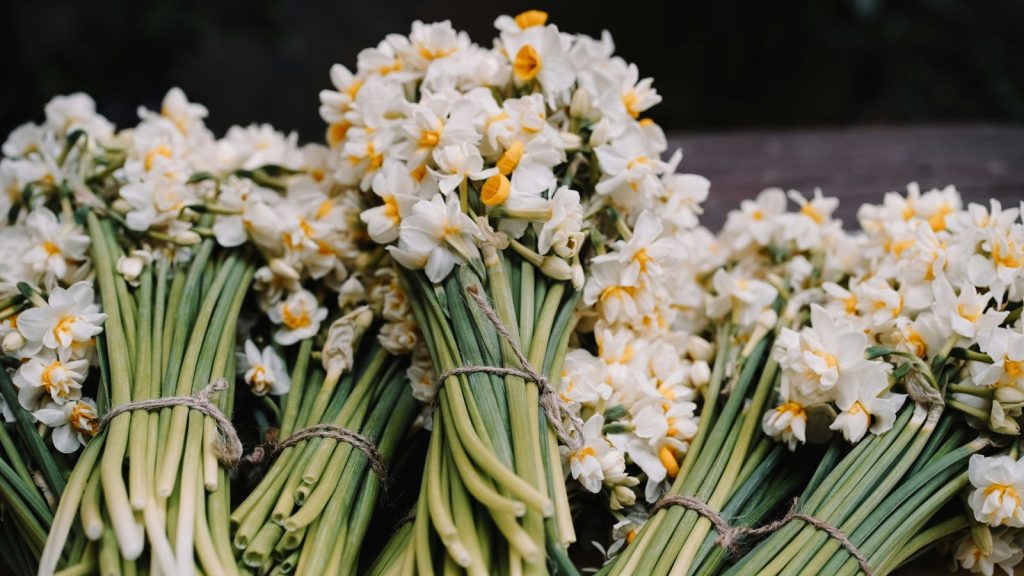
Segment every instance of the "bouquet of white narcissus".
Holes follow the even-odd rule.
[[[624,552],[604,570],[612,574],[652,573],[657,574],[714,573],[725,558],[724,548],[713,546],[718,535],[710,518],[696,507],[700,504],[727,518],[737,527],[755,525],[782,501],[792,496],[806,480],[806,467],[762,435],[760,412],[768,406],[780,371],[770,352],[781,328],[805,325],[807,318],[794,312],[807,302],[805,294],[820,290],[824,280],[840,280],[848,268],[840,253],[849,238],[832,215],[837,202],[816,192],[812,198],[772,189],[730,213],[725,227],[716,238],[701,229],[685,238],[686,253],[697,255],[686,268],[691,307],[705,310],[696,329],[715,341],[714,350],[702,353],[714,366],[700,369],[704,385],[698,390],[703,407],[699,426],[681,465],[671,475],[675,479],[648,523],[643,508],[623,517],[617,526],[619,534],[606,553]],[[633,409],[608,435],[608,443],[625,443],[628,453],[650,448],[642,435],[653,426],[650,407],[641,413]],[[632,391],[644,388],[633,384],[615,386],[613,376],[612,401],[629,406]],[[659,426],[677,431],[678,415],[667,411]],[[663,384],[657,390],[667,397],[678,396],[679,391]],[[614,365],[605,361],[598,374],[615,374]],[[662,498],[662,490],[647,493],[649,503]],[[594,381],[583,373],[572,382]],[[787,210],[790,199],[798,210]],[[672,382],[663,375],[659,382]]]
[[[708,184],[704,179],[673,174],[681,155],[660,159],[667,146],[663,132],[642,114],[661,99],[634,66],[613,55],[611,39],[561,33],[540,10],[495,20],[499,33],[492,49],[476,45],[446,22],[414,25],[409,36],[392,35],[359,55],[355,74],[339,64],[330,71],[334,89],[321,92],[321,116],[330,124],[326,137],[337,160],[336,182],[364,192],[362,217],[371,240],[386,247],[409,287],[410,299],[439,376],[430,447],[413,529],[401,531],[378,570],[402,569],[425,573],[452,569],[474,573],[544,573],[550,559],[562,571],[575,572],[564,551],[576,538],[568,505],[559,437],[566,446],[570,470],[592,492],[607,486],[614,507],[632,503],[638,479],[625,473],[623,447],[601,451],[585,442],[583,423],[549,380],[561,373],[587,276],[601,274],[602,287],[586,297],[583,313],[602,297],[623,302],[622,324],[669,349],[690,337],[673,322],[688,293],[674,294],[669,272],[682,252],[676,233],[691,228]],[[668,407],[680,420],[676,432],[647,431],[651,445],[636,458],[655,454],[648,481],[652,493],[676,464],[694,430],[696,406],[688,402],[692,379],[678,378],[679,400]],[[693,360],[702,361],[706,345],[695,340]],[[600,336],[611,349],[615,335]]]
[[[140,110],[141,123],[118,133],[94,113],[91,99],[81,94],[48,105],[48,124],[18,128],[5,145],[4,173],[16,191],[5,236],[25,239],[21,244],[3,244],[5,249],[38,244],[51,263],[38,266],[39,250],[23,250],[25,266],[12,281],[29,280],[6,305],[5,353],[30,359],[14,372],[16,392],[2,380],[5,399],[29,405],[40,422],[53,424],[55,448],[68,452],[94,434],[67,480],[40,456],[38,434],[24,440],[41,473],[38,483],[44,496],[60,497],[60,506],[52,514],[23,488],[27,467],[15,460],[7,501],[28,528],[53,521],[45,549],[37,543],[27,549],[41,555],[40,570],[46,574],[62,564],[77,570],[112,570],[126,563],[138,571],[236,573],[229,531],[228,469],[240,456],[241,446],[230,425],[215,424],[217,414],[230,418],[238,351],[245,351],[246,365],[238,367],[255,394],[287,392],[288,380],[279,369],[288,347],[317,335],[329,312],[321,300],[363,290],[348,274],[357,271],[348,224],[358,217],[324,182],[326,156],[322,147],[297,148],[294,139],[265,126],[232,129],[219,141],[202,125],[206,109],[188,101],[179,89],[170,91],[158,112]],[[91,342],[96,342],[102,375],[95,384],[99,407],[80,399]],[[387,345],[403,354],[417,341],[410,321],[395,317]],[[235,336],[242,317],[246,334],[267,334],[261,348]],[[94,285],[82,283],[63,288],[78,274],[94,282],[103,310],[93,302]],[[25,409],[15,410],[22,434],[33,430]],[[352,354],[352,342],[335,342],[331,354]],[[189,406],[161,404],[169,397],[193,397]],[[253,308],[244,305],[252,283],[259,297]],[[151,399],[157,403],[138,410],[128,404]],[[120,407],[113,417],[101,422],[99,417]],[[48,353],[54,358],[36,371]]]
[[[1003,210],[997,202],[964,208],[953,187],[922,193],[912,184],[906,196],[888,194],[882,206],[862,206],[858,215],[864,232],[853,237],[845,249],[851,264],[844,278],[808,295],[810,324],[798,331],[783,328],[772,353],[782,372],[777,406],[764,413],[764,432],[789,444],[791,450],[831,429],[856,446],[842,458],[827,454],[815,476],[821,480],[805,489],[799,510],[841,531],[848,543],[804,521],[790,521],[742,558],[728,573],[888,573],[947,536],[970,528],[956,555],[962,567],[991,575],[993,563],[1010,570],[1022,558],[1013,530],[1024,516],[1017,490],[1024,481],[1017,463],[1024,381],[1013,367],[1024,358],[1015,342],[1022,341],[1020,319],[1024,258],[1020,242],[1024,235],[1017,208]],[[967,511],[944,512],[950,502],[969,492]],[[978,452],[1008,445],[1007,455],[987,457]]]

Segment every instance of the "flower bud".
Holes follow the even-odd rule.
[[[111,207],[113,210],[119,213],[124,214],[132,210],[132,205],[122,198],[118,198],[112,202]]]
[[[1002,404],[1015,404],[1024,403],[1024,391],[1019,388],[1011,386],[1000,386],[995,389],[994,398],[996,401]]]
[[[570,132],[562,131],[559,136],[567,150],[572,150],[579,149],[582,145],[582,138],[577,134]]]
[[[620,508],[634,505],[636,500],[635,492],[628,487],[619,485],[612,489],[612,499]]]
[[[701,388],[707,385],[710,380],[711,374],[711,369],[707,361],[697,361],[692,364],[690,371],[690,380],[692,385],[696,388]]]
[[[589,141],[590,147],[596,147],[607,143],[610,136],[610,124],[607,119],[602,119],[593,125],[592,132]]]
[[[26,342],[21,333],[17,330],[13,330],[5,335],[2,342],[2,351],[6,353],[12,353],[22,348]]]
[[[132,283],[137,281],[149,259],[147,252],[136,250],[129,255],[120,256],[116,265],[117,272],[122,275],[127,282]]]
[[[552,279],[559,280],[572,280],[574,276],[573,270],[569,263],[558,257],[548,256],[543,258],[541,265],[541,272]]]
[[[344,310],[350,307],[365,301],[367,297],[366,290],[360,281],[354,275],[345,281],[339,289],[338,298],[338,305],[340,309]]]
[[[299,272],[290,264],[280,258],[273,258],[268,263],[269,267],[274,273],[275,275],[286,278],[290,280],[299,280],[300,278]]]
[[[176,243],[183,246],[191,246],[199,243],[202,239],[200,235],[194,231],[190,230],[185,230],[174,235],[173,240]]]
[[[570,107],[570,115],[574,118],[584,118],[591,112],[591,102],[589,93],[583,88],[579,86],[573,94]]]
[[[692,335],[688,338],[687,345],[687,351],[693,359],[707,362],[712,358],[714,350],[713,345],[705,339],[699,336]]]
[[[993,540],[990,528],[987,524],[976,522],[972,522],[970,532],[971,536],[977,548],[986,556],[992,553]]]
[[[583,268],[579,263],[574,263],[571,268],[572,276],[572,283],[575,290],[579,290],[583,289],[585,282],[585,274]]]

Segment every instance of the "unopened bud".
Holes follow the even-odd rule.
[[[1000,386],[995,389],[994,397],[997,402],[1004,404],[1015,404],[1024,403],[1024,390],[1013,386]]]
[[[574,118],[584,118],[590,113],[591,107],[591,102],[589,94],[584,88],[580,87],[573,94],[570,107],[570,115]]]
[[[700,336],[692,335],[687,339],[687,351],[694,360],[708,361],[713,357],[714,347],[710,342]]]
[[[116,267],[118,273],[122,275],[126,281],[130,283],[134,282],[139,278],[148,260],[146,257],[147,253],[138,254],[139,251],[133,251],[131,255],[127,255],[119,257]]]
[[[590,147],[596,147],[607,143],[610,136],[610,125],[607,119],[602,119],[593,125],[592,132],[589,141]]]
[[[709,383],[711,376],[711,370],[707,361],[697,361],[692,364],[689,375],[691,383],[695,388],[702,388]]]
[[[582,267],[579,263],[572,264],[572,283],[575,290],[580,290],[584,287],[585,281],[585,275],[584,271]]]
[[[541,272],[552,279],[559,280],[574,280],[574,275],[573,270],[569,263],[559,257],[551,256],[543,257],[541,264]]]
[[[560,133],[560,137],[564,146],[568,150],[574,150],[579,149],[582,145],[582,138],[577,134],[564,131]]]
[[[174,235],[174,242],[183,246],[190,246],[198,244],[202,239],[200,235],[194,231],[190,230],[185,230]]]
[[[299,272],[290,264],[279,258],[274,258],[269,261],[269,268],[273,271],[275,275],[292,280],[299,280],[300,278]]]
[[[111,207],[113,210],[119,213],[124,214],[130,211],[132,208],[131,204],[122,198],[118,198],[112,202]]]
[[[26,342],[24,338],[18,330],[13,330],[5,335],[2,342],[2,350],[6,353],[11,353],[21,349],[25,344]]]
[[[970,533],[973,540],[976,546],[983,556],[989,556],[992,552],[993,544],[993,540],[990,528],[987,524],[972,521]]]

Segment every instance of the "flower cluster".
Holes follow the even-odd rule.
[[[56,97],[45,106],[45,120],[42,124],[26,123],[11,133],[3,145],[3,158],[0,162],[0,183],[5,193],[0,196],[0,215],[5,221],[0,230],[0,258],[4,263],[0,276],[0,335],[4,354],[20,359],[12,379],[18,390],[18,406],[50,429],[53,446],[62,453],[73,453],[98,431],[97,403],[83,394],[83,387],[95,362],[95,337],[101,333],[105,316],[96,304],[91,279],[90,240],[73,215],[71,200],[85,190],[81,177],[93,152],[113,135],[113,126],[96,112],[94,102],[84,94]],[[14,407],[4,404],[4,420],[12,420]]]

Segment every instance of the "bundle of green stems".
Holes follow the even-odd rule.
[[[734,324],[726,323],[718,328],[716,336],[716,356],[711,378],[703,393],[703,405],[697,434],[667,495],[692,497],[730,520],[734,526],[750,525],[769,513],[778,502],[792,494],[797,487],[796,474],[781,474],[786,458],[761,435],[761,416],[777,385],[780,370],[770,355],[774,332],[753,335],[743,346],[737,341]],[[644,526],[633,541],[614,562],[603,569],[602,574],[666,574],[677,575],[713,573],[715,568],[726,559],[727,550],[714,551],[716,535],[711,520],[692,508],[678,505],[660,508]],[[734,517],[738,512],[743,522],[737,523]]]
[[[824,479],[809,487],[799,505],[800,511],[839,529],[865,559],[873,574],[887,574],[943,538],[967,526],[967,519],[961,514],[939,522],[935,519],[940,510],[968,484],[967,469],[969,457],[991,445],[990,441],[970,432],[963,424],[960,415],[935,406],[907,405],[901,412],[893,429],[881,435],[867,437],[837,462],[829,458],[824,459],[815,476]],[[861,571],[860,563],[839,541],[820,529],[797,519],[789,522],[755,547],[726,573],[730,575],[749,574],[832,574],[853,576]]]
[[[46,447],[43,437],[33,423],[31,414],[22,407],[17,398],[17,390],[5,369],[0,366],[0,394],[15,418],[11,425],[15,433],[11,434],[5,425],[0,424],[0,501],[11,522],[4,522],[0,528],[0,540],[3,544],[3,549],[9,551],[9,568],[19,574],[33,574],[53,519],[54,499],[63,492],[65,460],[57,457]],[[84,539],[67,550],[69,558],[81,556],[84,546]]]
[[[228,469],[219,461],[221,434],[211,417],[182,405],[152,411],[134,410],[118,414],[87,445],[67,480],[40,562],[40,574],[55,571],[75,526],[89,540],[83,552],[67,566],[64,573],[139,573],[190,574],[198,570],[208,574],[237,574],[227,521],[230,504]],[[218,379],[227,379],[228,388],[212,399],[229,418],[232,410],[236,324],[256,266],[244,250],[220,250],[210,238],[192,247],[191,259],[173,263],[171,254],[159,254],[141,273],[137,287],[129,284],[115,271],[125,237],[112,220],[89,213],[86,218],[103,311],[108,315],[100,345],[102,382],[98,400],[100,412],[134,401],[171,396],[193,396]]]
[[[243,574],[355,574],[363,541],[385,478],[371,468],[367,455],[350,444],[330,437],[312,437],[281,448],[256,487],[232,513],[233,539]],[[283,440],[306,427],[322,423],[333,424],[361,434],[373,442],[383,458],[389,462],[409,430],[418,405],[411,392],[405,375],[407,360],[392,356],[378,345],[375,331],[371,330],[358,354],[355,369],[344,373],[309,366],[313,339],[302,341],[292,372],[292,387],[285,397],[278,437]]]
[[[576,573],[564,550],[576,539],[567,498],[558,441],[541,406],[539,384],[516,375],[503,375],[474,370],[447,376],[439,386],[433,414],[433,428],[413,524],[400,530],[373,568],[376,574],[547,574],[550,566],[560,573]],[[428,343],[437,375],[458,367],[494,367],[524,370],[512,348],[517,344],[532,368],[550,378],[558,377],[574,322],[573,312],[578,294],[568,282],[550,280],[526,259],[485,246],[482,266],[459,266],[442,284],[433,284],[420,273],[405,273],[414,314]],[[510,331],[514,343],[505,340],[476,300],[482,296],[492,307],[502,325]]]

